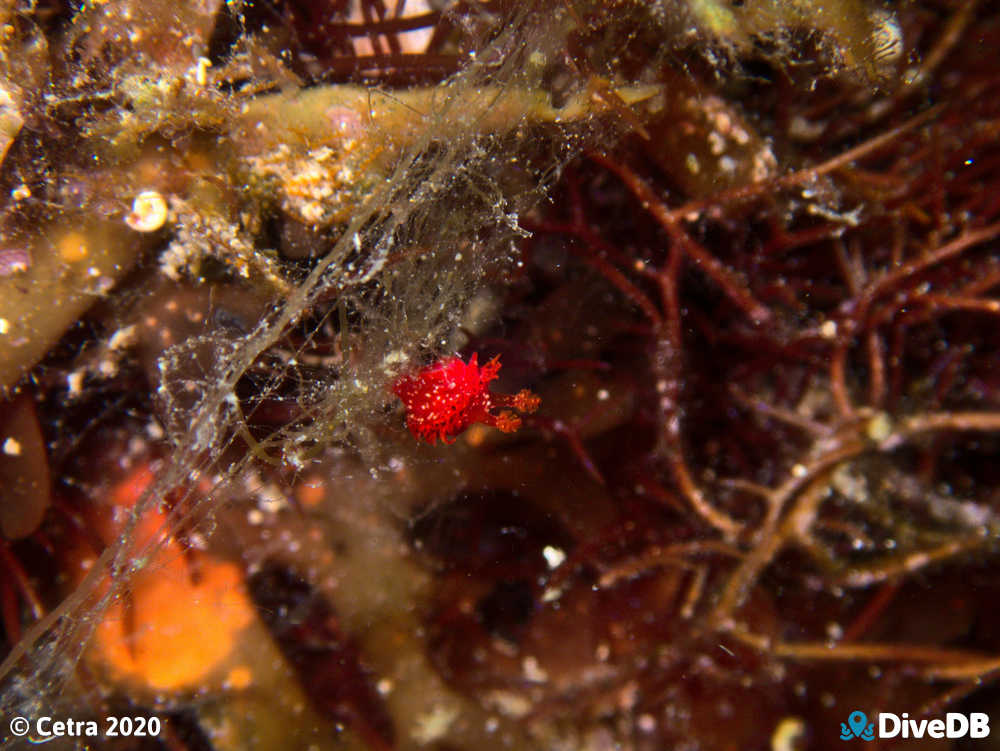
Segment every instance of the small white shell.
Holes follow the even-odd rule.
[[[168,214],[168,209],[166,201],[160,193],[154,190],[146,190],[141,192],[134,198],[131,211],[125,218],[126,224],[132,229],[138,232],[152,232],[158,230],[165,224]]]

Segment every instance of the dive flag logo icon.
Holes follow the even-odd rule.
[[[850,713],[847,723],[841,723],[841,730],[840,739],[846,741],[855,738],[860,738],[867,741],[874,739],[874,723],[868,723],[866,713],[856,710]]]

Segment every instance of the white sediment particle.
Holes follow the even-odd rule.
[[[713,155],[721,155],[725,150],[725,141],[722,135],[714,131],[708,134],[708,138],[710,149]]]
[[[522,673],[527,680],[534,683],[543,683],[548,681],[548,675],[546,671],[542,669],[537,659],[533,656],[526,656],[522,661]]]
[[[108,349],[115,350],[129,346],[135,340],[136,329],[136,325],[130,325],[115,332],[110,339],[108,343]]]
[[[411,731],[411,736],[418,744],[425,745],[435,742],[443,737],[460,714],[458,708],[451,706],[438,706],[432,710],[419,716],[416,720],[416,724]]]
[[[565,552],[560,548],[549,545],[544,547],[543,554],[550,569],[556,569],[566,558]]]
[[[3,444],[3,453],[13,457],[20,456],[22,448],[20,443],[14,437],[7,437]]]
[[[138,232],[152,232],[158,230],[165,224],[168,214],[167,204],[163,196],[155,190],[145,190],[136,195],[132,204],[132,211],[125,217],[126,224],[132,229]]]
[[[84,370],[78,370],[67,374],[67,387],[71,396],[77,396],[82,393],[82,387],[85,375]]]
[[[194,79],[197,85],[204,86],[207,84],[207,72],[211,65],[211,61],[207,58],[203,57],[199,57],[195,67]]]

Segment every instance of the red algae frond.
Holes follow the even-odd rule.
[[[393,385],[393,391],[403,402],[407,411],[407,426],[413,435],[432,444],[439,438],[446,443],[452,443],[455,437],[474,423],[482,423],[506,432],[513,432],[520,428],[521,419],[511,411],[504,411],[496,414],[491,411],[500,406],[512,407],[520,412],[533,413],[540,405],[540,397],[525,389],[515,395],[493,394],[487,384],[496,379],[501,365],[497,355],[480,368],[477,355],[473,354],[467,363],[456,357],[447,358],[422,369],[416,373],[400,377]]]

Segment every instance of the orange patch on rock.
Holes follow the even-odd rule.
[[[196,584],[181,556],[164,563],[161,557],[132,579],[128,594],[118,599],[97,627],[93,647],[95,656],[116,676],[156,690],[196,689],[224,669],[242,631],[256,615],[244,589],[240,570],[233,564],[202,559]],[[128,597],[132,598],[129,609],[124,608]]]

